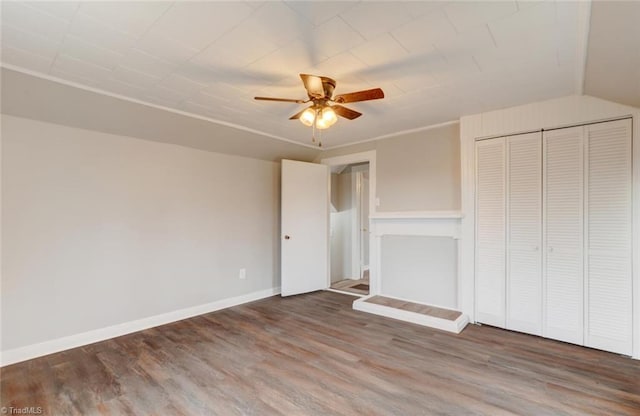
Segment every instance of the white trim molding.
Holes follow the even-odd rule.
[[[369,236],[370,258],[369,257],[370,267],[369,271],[370,279],[370,293],[375,293],[380,288],[376,286],[377,282],[378,269],[372,265],[377,264],[377,259],[372,249],[374,240],[373,234],[371,233],[372,225],[371,218],[376,215],[376,205],[375,203],[377,195],[376,178],[376,150],[368,151],[321,159],[320,163],[330,167],[369,162],[369,216],[370,214],[369,227],[370,232]],[[327,269],[327,287],[331,286],[331,279],[330,272],[331,268],[329,263]],[[329,246],[328,253],[331,251]],[[330,178],[329,180],[329,189],[330,187]],[[330,257],[327,261],[330,262]]]
[[[251,302],[280,294],[280,288],[276,287],[230,298],[223,299],[209,303],[182,309],[107,327],[52,340],[0,352],[0,366],[4,366],[90,344],[178,321],[200,315]]]

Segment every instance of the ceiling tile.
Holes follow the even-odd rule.
[[[136,48],[150,55],[160,57],[169,62],[176,65],[181,64],[193,57],[199,52],[198,50],[177,42],[172,39],[166,37],[159,34],[149,33],[136,43]]]
[[[173,74],[162,80],[159,84],[160,85],[168,89],[182,92],[188,96],[192,96],[204,89],[206,85],[178,74]]]
[[[68,35],[72,35],[106,49],[120,53],[125,53],[136,42],[137,38],[133,36],[104,25],[100,21],[80,12],[74,18],[68,31]]]
[[[547,2],[552,3],[556,0],[517,0],[516,2],[519,10],[523,10],[527,8],[532,7],[543,2]]]
[[[261,58],[278,49],[278,45],[261,35],[259,28],[253,25],[247,20],[235,28],[220,38],[195,57],[194,56],[193,61],[201,65],[222,66],[236,66],[243,67]]]
[[[175,107],[182,101],[189,97],[187,91],[178,91],[170,89],[158,84],[159,85],[155,85],[153,89],[148,89],[147,96],[159,101],[161,101],[167,104],[171,107]]]
[[[493,49],[488,49],[479,52],[473,56],[483,72],[491,72],[506,69],[510,69],[521,68],[529,62],[546,62],[549,64],[557,65],[556,60],[557,49],[553,43],[545,42],[537,37],[520,42],[516,42]]]
[[[495,48],[496,46],[487,26],[481,26],[473,30],[462,33],[455,37],[442,39],[435,42],[436,49],[447,59],[452,61],[466,56],[471,56],[481,51]]]
[[[300,73],[326,59],[327,57],[311,51],[308,45],[302,41],[298,40],[291,43],[283,47],[247,66],[247,69],[259,73],[264,73],[279,74],[281,78],[285,78],[295,76]]]
[[[401,60],[408,58],[408,53],[393,37],[388,34],[384,34],[352,49],[351,52],[354,56],[370,66],[383,66],[390,63],[396,63]]]
[[[53,62],[53,58],[49,58],[38,55],[19,49],[3,45],[2,50],[2,62],[8,64],[34,71],[37,71],[45,74],[48,73]]]
[[[398,77],[392,83],[405,92],[409,92],[427,89],[435,86],[439,83],[437,79],[430,75],[426,73],[415,74],[405,74]]]
[[[283,46],[298,38],[307,40],[313,28],[305,18],[288,7],[283,2],[270,1],[266,1],[247,19],[246,24],[257,30],[260,36],[279,46]]]
[[[79,7],[80,3],[76,1],[31,1],[22,3],[28,6],[37,9],[46,13],[66,21],[71,21]]]
[[[169,62],[136,49],[131,48],[127,53],[122,60],[122,65],[127,68],[147,74],[154,77],[163,78],[176,70],[177,65]]]
[[[419,17],[432,12],[443,7],[450,2],[448,1],[430,1],[408,1],[403,3],[405,7],[412,17]]]
[[[514,42],[514,38],[529,36],[532,32],[544,30],[544,28],[555,23],[556,15],[555,3],[547,2],[543,2],[527,8],[509,16],[504,18],[498,19],[488,25],[498,47],[506,43],[510,43]]]
[[[442,85],[449,85],[453,88],[455,88],[457,84],[476,78],[480,75],[481,70],[476,63],[472,56],[460,56],[448,58],[446,61],[438,60],[433,60],[426,64],[425,65],[429,74],[439,81]]]
[[[62,40],[66,32],[68,26],[68,22],[44,12],[15,1],[4,1],[0,3],[2,11],[1,15],[2,19],[2,26],[6,25],[24,31],[40,35],[52,41],[57,42]]]
[[[450,20],[458,32],[463,32],[488,23],[496,19],[507,16],[518,11],[515,1],[467,1],[465,2],[452,2],[445,6],[444,10]]]
[[[396,2],[384,1],[386,2],[362,2],[340,14],[344,20],[367,39],[371,39],[379,35],[390,31],[408,22],[412,17],[406,8]]]
[[[235,97],[231,96],[229,93],[225,92],[228,87],[221,85],[213,85],[201,91],[190,97],[187,101],[202,106],[212,107],[223,104],[228,105],[234,102],[237,98],[239,92],[235,89]]]
[[[321,55],[330,57],[361,44],[365,42],[365,39],[348,25],[339,17],[335,17],[313,30],[308,43],[310,48],[312,48]]]
[[[41,36],[21,31],[10,26],[2,26],[2,47],[3,51],[7,47],[18,49],[41,57],[51,61],[57,54],[61,45],[61,42],[52,41]]]
[[[355,6],[357,2],[349,1],[324,1],[320,2],[314,1],[286,1],[285,4],[307,19],[308,21],[317,26],[325,22]]]
[[[123,66],[119,66],[114,70],[112,74],[112,78],[118,81],[128,84],[138,86],[145,89],[153,86],[161,81],[161,78],[153,76],[149,74],[137,71]]]
[[[335,77],[343,79],[352,78],[356,78],[356,73],[366,68],[366,64],[354,56],[349,52],[343,52],[328,59],[318,64],[317,67],[321,74],[333,78]]]
[[[79,38],[71,35],[67,35],[60,49],[60,53],[100,66],[111,69],[115,67],[122,59],[125,55],[108,50],[86,42]]]
[[[146,32],[157,19],[163,15],[172,4],[168,2],[154,1],[94,1],[89,2],[83,2],[80,7],[81,12],[90,16],[106,25],[128,34],[139,36]]]
[[[52,70],[54,69],[74,75],[92,80],[95,82],[99,82],[110,77],[111,71],[101,66],[95,65],[60,53],[56,58],[53,65]]]
[[[400,27],[392,32],[393,37],[399,41],[403,46],[411,52],[419,52],[430,51],[434,42],[439,39],[456,37],[457,33],[447,18],[442,10],[436,10],[428,14],[412,21]]]
[[[153,24],[149,34],[156,34],[197,50],[201,50],[235,26],[251,14],[254,9],[241,2],[177,2]]]

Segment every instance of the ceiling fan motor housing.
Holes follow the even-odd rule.
[[[322,84],[324,92],[324,98],[326,99],[330,99],[333,97],[333,93],[336,86],[336,81],[330,78],[321,76]]]

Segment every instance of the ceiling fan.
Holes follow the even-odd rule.
[[[302,81],[307,92],[308,100],[266,97],[253,97],[257,100],[288,102],[303,104],[311,102],[312,105],[290,117],[290,120],[299,119],[304,125],[313,127],[314,131],[312,139],[315,144],[315,129],[323,130],[333,125],[337,120],[337,116],[343,117],[349,120],[355,119],[362,115],[361,113],[350,109],[339,104],[358,102],[384,98],[384,92],[379,88],[370,89],[333,96],[334,90],[336,86],[336,81],[328,77],[305,74],[300,74]]]

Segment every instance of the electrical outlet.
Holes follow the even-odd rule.
[[[380,205],[380,198],[375,198],[375,203],[376,207],[379,207]]]
[[[239,271],[239,279],[244,280],[242,279],[246,279],[246,270],[245,268],[241,268]]]

